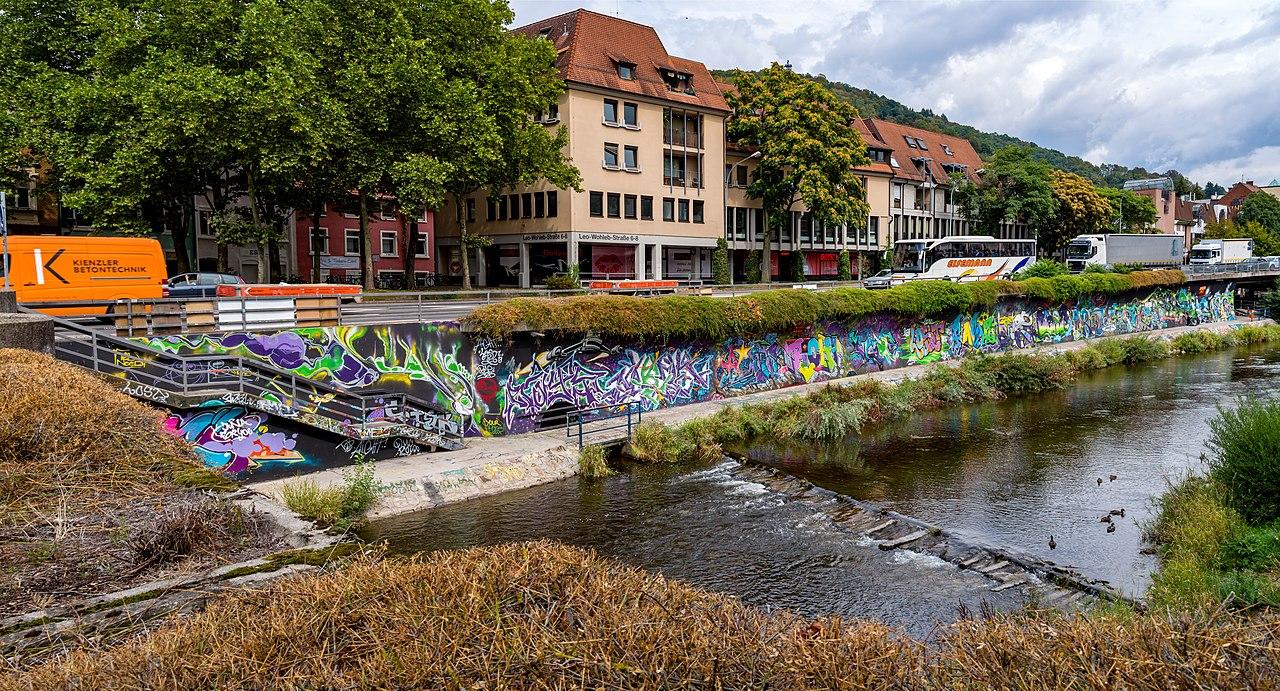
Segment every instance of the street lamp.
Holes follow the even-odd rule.
[[[737,167],[750,160],[761,157],[762,153],[760,149],[743,158],[732,165],[725,171],[723,200],[724,212],[723,217],[726,222],[726,232],[728,229],[728,192],[729,184]],[[733,285],[733,275],[731,270],[730,279],[730,284]]]

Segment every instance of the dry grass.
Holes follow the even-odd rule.
[[[787,613],[764,613],[727,596],[708,593],[575,549],[544,542],[436,553],[413,559],[362,559],[337,572],[296,578],[219,600],[205,612],[107,651],[84,650],[0,681],[2,688],[392,688],[823,688],[895,689],[1274,688],[1280,620],[1222,615],[1215,619],[1104,615],[1069,620],[1045,614],[962,621],[945,629],[931,648],[875,622],[801,618]]]
[[[0,506],[4,507],[0,525],[12,525],[58,501],[69,500],[79,508],[105,494],[155,495],[175,488],[170,479],[175,469],[193,470],[195,461],[188,446],[161,430],[162,412],[124,395],[90,373],[38,353],[22,350],[0,349]]]

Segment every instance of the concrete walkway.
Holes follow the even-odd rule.
[[[375,462],[375,478],[390,490],[368,515],[372,520],[528,487],[569,477],[577,473],[577,441],[558,431],[499,437],[470,438],[465,449],[415,455]],[[847,385],[868,379],[890,384],[923,375],[932,365],[917,365],[806,384],[646,412],[643,419],[675,424],[715,415],[722,407],[779,400],[803,395],[829,385]],[[1204,330],[1227,332],[1251,322],[1247,320],[1148,331],[1140,334],[1169,339],[1183,333]],[[1039,346],[1012,352],[1051,353],[1079,349],[1098,339]],[[322,470],[305,476],[323,488],[342,483],[342,468]],[[277,479],[248,484],[253,490],[278,498],[281,486],[293,479]],[[625,432],[612,431],[586,435],[590,443],[604,444],[624,441]],[[963,360],[949,360],[937,364],[951,367]]]

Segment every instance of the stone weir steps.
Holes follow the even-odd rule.
[[[991,582],[990,591],[1000,592],[1016,589],[1024,592],[1030,605],[1071,611],[1086,608],[1101,600],[1135,603],[1106,582],[1088,578],[1071,569],[1035,558],[988,546],[970,544],[936,526],[864,503],[819,487],[807,481],[759,464],[734,454],[733,458],[741,464],[732,473],[736,478],[757,483],[795,500],[820,500],[826,505],[823,510],[839,528],[875,541],[881,550],[906,550],[934,556],[982,576]]]
[[[103,333],[64,319],[55,319],[54,354],[58,359],[93,371],[122,392],[136,398],[178,410],[202,408],[219,405],[238,405],[344,437],[361,440],[403,437],[437,450],[456,450],[465,447],[461,419],[453,412],[406,394],[365,389],[354,390],[306,378],[254,359],[236,356],[182,355],[154,350],[130,340]]]

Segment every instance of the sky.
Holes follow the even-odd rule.
[[[797,70],[866,88],[916,108],[927,108],[983,130],[1006,133],[1098,163],[1116,163],[1161,171],[1174,167],[1195,181],[1229,185],[1246,178],[1264,184],[1280,176],[1280,2],[1239,0],[1066,2],[1007,0],[998,2],[833,0],[510,0],[518,26],[580,7],[654,26],[670,53],[706,63],[711,68],[757,68],[789,60]]]

